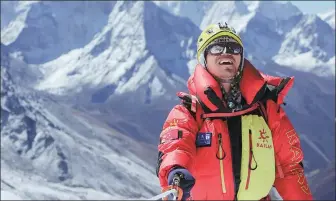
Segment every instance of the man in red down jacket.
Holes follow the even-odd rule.
[[[270,200],[269,193],[272,187],[276,188],[281,197],[285,200],[313,200],[304,172],[303,163],[303,155],[299,137],[281,105],[285,96],[293,84],[293,77],[283,78],[266,75],[257,70],[248,60],[244,58],[242,40],[235,31],[226,24],[210,24],[200,35],[197,42],[197,55],[198,63],[193,74],[188,81],[189,94],[181,92],[177,94],[182,100],[182,104],[175,106],[169,114],[163,126],[158,147],[159,155],[157,173],[161,186],[163,190],[173,186],[173,178],[180,176],[180,188],[183,192],[182,200]]]

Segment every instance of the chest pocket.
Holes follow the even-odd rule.
[[[275,179],[275,161],[273,144],[272,135],[270,130],[267,124],[263,118],[257,115],[246,115],[242,117],[242,150],[241,173],[241,181],[238,194],[237,195],[238,200],[259,200],[267,195],[271,189]]]

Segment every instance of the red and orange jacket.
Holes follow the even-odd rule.
[[[196,66],[194,74],[188,79],[188,86],[192,101],[190,109],[184,105],[177,105],[172,109],[163,125],[163,129],[160,135],[160,142],[158,146],[159,160],[157,172],[162,189],[168,186],[167,177],[170,170],[177,165],[189,170],[195,178],[196,182],[191,192],[192,200],[208,200],[261,199],[267,197],[273,185],[284,200],[313,200],[305,175],[302,163],[304,157],[300,144],[299,137],[281,106],[284,98],[293,83],[293,77],[286,79],[266,75],[258,71],[249,61],[245,59],[243,75],[239,85],[247,107],[242,111],[232,113],[218,112],[218,107],[208,97],[204,91],[210,87],[216,93],[217,97],[222,97],[220,87],[210,74],[200,65]],[[279,87],[276,98],[266,100],[261,105],[261,99],[267,86]],[[217,119],[211,117],[223,116]]]

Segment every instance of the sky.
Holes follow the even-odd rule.
[[[312,14],[312,13],[316,14],[320,13],[324,13],[331,10],[335,10],[335,1],[291,1],[291,3],[297,6],[303,13],[307,13]]]

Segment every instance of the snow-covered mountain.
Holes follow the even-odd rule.
[[[335,75],[335,31],[331,29],[329,25],[325,22],[315,15],[304,15],[291,31],[286,34],[285,39],[282,43],[278,53],[274,58],[277,63],[286,65],[291,66],[295,68],[301,69],[307,72],[315,72],[320,75],[328,76],[331,75]]]
[[[320,13],[319,16],[321,19],[325,21],[335,30],[335,9],[324,13]]]
[[[203,19],[201,23],[200,27],[202,30],[208,26],[210,24],[221,22],[227,22],[230,26],[235,25],[234,27],[237,32],[240,33],[244,28],[247,24],[246,23],[253,17],[253,13],[249,10],[248,4],[247,6],[243,1],[231,1],[225,2],[217,1],[219,2],[214,2],[212,6],[206,14]]]
[[[5,44],[6,45],[14,41],[17,36],[23,28],[24,26],[24,21],[28,11],[29,11],[30,5],[36,3],[36,1],[2,1],[1,4],[1,43]]]
[[[14,83],[8,71],[11,62],[6,47],[2,45],[1,50],[1,185],[1,199],[10,199],[6,196],[15,196],[22,199],[123,199],[135,198],[141,199],[150,197],[160,192],[157,179],[154,168],[150,165],[156,155],[154,151],[154,146],[143,145],[82,112],[60,103],[47,96],[19,87]]]
[[[1,12],[3,15],[1,17],[1,30],[5,27],[9,25],[10,21],[14,19],[15,17],[15,9],[18,2],[12,1],[8,1],[4,2],[1,2]]]
[[[176,15],[167,8],[168,2],[93,2],[43,2],[12,4],[14,13],[12,17],[8,17],[8,24],[2,28],[1,40],[9,46],[1,48],[9,52],[13,59],[8,70],[17,89],[27,91],[17,99],[26,101],[25,107],[31,105],[32,114],[38,113],[32,119],[40,124],[45,125],[48,120],[57,127],[37,126],[48,133],[56,133],[54,147],[59,146],[74,169],[83,171],[87,176],[80,178],[79,174],[71,172],[65,181],[56,184],[60,190],[49,194],[65,191],[78,199],[83,191],[68,184],[82,185],[105,198],[103,192],[120,197],[149,197],[153,192],[144,188],[154,189],[158,184],[152,173],[156,164],[155,158],[159,132],[167,114],[173,105],[178,103],[174,94],[178,91],[186,91],[185,82],[195,65],[196,40],[201,31],[197,23],[199,18],[186,18],[195,9],[204,10],[205,16],[201,21],[226,19],[235,20],[241,27],[234,27],[240,31],[246,47],[247,55],[257,67],[272,75],[285,76],[295,76],[295,83],[286,100],[288,104],[284,107],[302,139],[302,144],[306,158],[305,164],[308,172],[326,166],[335,155],[334,137],[335,129],[335,97],[334,74],[325,63],[335,66],[333,49],[334,39],[330,39],[331,27],[317,17],[304,15],[290,4],[278,5],[272,2],[216,2],[208,9],[202,9],[205,3],[185,2],[169,3],[176,6]],[[49,176],[32,172],[38,162],[28,170],[7,161],[3,162],[9,170],[13,165],[12,177],[22,177],[23,174],[40,175],[49,179],[50,175],[60,175],[55,165],[59,159],[56,148],[49,148],[40,160],[52,161],[54,168]],[[305,69],[285,62],[285,55],[289,52],[296,56],[314,53],[304,61],[321,62],[321,65],[312,65]],[[141,195],[134,189],[124,196],[113,191],[134,185],[128,175],[137,175],[137,184],[144,179],[141,175],[149,175],[152,185],[142,185]],[[6,136],[1,133],[1,137],[7,138],[6,152],[15,153],[12,147],[25,148],[27,143],[15,144]],[[15,122],[23,122],[22,117],[13,115],[15,121],[7,121],[7,129],[16,128]],[[32,164],[31,159],[23,151],[17,160]],[[110,181],[122,183],[120,188],[103,189],[111,185]],[[43,196],[37,192],[28,194],[29,189],[26,194],[31,197]],[[120,159],[120,164],[113,164],[110,157]],[[136,172],[130,168],[123,174],[124,169],[129,166],[136,167]],[[130,151],[124,152],[123,147],[131,147]],[[112,162],[115,171],[108,170]],[[281,10],[284,12],[270,12],[270,10]],[[304,38],[295,38],[296,33]],[[181,17],[187,8],[186,16]],[[13,186],[20,185],[18,180]],[[323,40],[330,40],[329,45]],[[49,182],[44,185],[55,185]],[[20,7],[22,12],[16,12]],[[41,165],[38,170],[45,168]],[[279,63],[280,55],[283,59]]]
[[[316,15],[308,15],[304,14],[294,5],[290,2],[285,3],[268,1],[215,1],[205,4],[204,2],[198,3],[196,9],[195,2],[187,9],[180,9],[188,2],[166,2],[158,3],[158,5],[169,11],[178,15],[188,17],[202,29],[212,23],[227,22],[235,28],[237,32],[241,34],[245,45],[248,57],[256,63],[261,64],[270,59],[281,65],[286,65],[299,70],[308,72],[313,72],[322,76],[335,75],[335,45],[334,47],[335,39],[335,30],[329,28],[328,23],[333,24],[335,10],[321,15],[322,20]],[[200,16],[204,16],[200,24],[195,18]]]
[[[200,25],[203,19],[203,17],[209,10],[213,3],[213,1],[153,1],[154,3],[169,12],[175,15],[189,18],[192,22],[198,26]]]
[[[26,26],[19,35],[17,40],[9,45],[14,52],[18,50],[17,55],[21,55],[23,62],[29,63],[31,72],[37,70],[38,77],[32,78],[35,89],[44,90],[55,94],[67,96],[72,94],[76,101],[76,107],[82,103],[92,103],[99,104],[107,102],[111,105],[119,105],[113,110],[112,114],[118,111],[124,118],[128,115],[126,111],[138,111],[139,115],[151,113],[146,107],[154,108],[158,111],[164,112],[173,105],[172,100],[176,100],[175,94],[177,90],[186,89],[184,82],[189,75],[189,69],[194,67],[195,60],[196,38],[200,31],[190,20],[174,16],[161,9],[151,2],[116,2],[108,16],[95,19],[106,22],[87,44],[67,52],[70,47],[75,48],[71,44],[61,49],[56,50],[48,46],[41,46],[33,41],[46,41],[49,37],[59,38],[58,44],[67,44],[68,37],[61,35],[62,31],[55,31],[53,36],[43,35],[44,29],[53,30],[69,27],[72,22],[54,14],[58,10],[60,1],[53,7],[53,2],[41,2],[31,5],[39,11],[39,6],[51,8],[41,13],[32,11],[27,15],[27,19],[31,19],[30,15],[43,15],[25,22]],[[143,118],[134,118],[134,114],[130,114],[127,122],[143,125],[142,130],[133,125],[122,125],[123,129],[128,128],[126,133],[138,137],[144,137],[154,143],[158,140],[151,137],[151,140],[146,137],[158,131],[164,118],[163,113],[159,118],[153,117],[155,121],[148,121]],[[46,23],[44,28],[40,27],[34,36],[25,33],[35,32],[36,24],[44,23],[43,16],[54,16],[56,24]],[[77,24],[68,34],[69,38],[78,36]],[[96,9],[88,9],[92,16],[97,9],[111,2],[99,2]],[[74,12],[71,7],[61,12],[66,16]],[[76,4],[73,8],[84,6],[82,2],[71,2]],[[114,128],[121,126],[115,118],[107,121],[116,121]],[[55,52],[65,52],[54,60]],[[86,23],[82,29],[89,29],[92,24]],[[37,60],[42,51],[45,57],[41,60]],[[87,15],[83,7],[82,15]],[[43,63],[46,58],[50,58],[48,62]],[[145,107],[138,108],[139,103]],[[23,74],[19,79],[25,79]]]
[[[71,50],[82,47],[92,40],[95,34],[100,31],[101,27],[107,23],[108,17],[115,2],[69,2],[65,8],[61,2],[55,2],[51,4],[51,2],[39,1],[40,2],[28,3],[22,3],[24,7],[23,11],[16,16],[16,20],[11,22],[11,24],[2,30],[2,43],[7,44],[11,43],[11,46],[18,49],[23,52],[27,63],[44,63],[53,59],[55,59]],[[86,26],[94,19],[99,19],[89,27]],[[21,24],[19,25],[12,25],[14,24]]]
[[[174,17],[164,13],[151,2],[118,2],[109,13],[100,16],[95,13],[102,13],[99,9],[103,8],[108,10],[106,6],[111,2],[94,2],[98,5],[83,6],[84,2],[74,2],[65,10],[60,11],[60,2],[48,2],[40,2],[33,5],[26,19],[26,26],[21,32],[16,40],[9,45],[14,51],[19,49],[28,64],[43,63],[38,68],[42,70],[43,78],[36,87],[43,90],[48,90],[58,94],[62,94],[74,90],[78,91],[82,86],[100,88],[104,91],[104,87],[108,86],[111,92],[122,93],[132,91],[144,85],[166,82],[163,86],[176,89],[175,83],[182,83],[176,76],[186,78],[189,74],[187,63],[195,56],[195,38],[199,30],[187,20],[181,20],[174,22]],[[94,16],[98,22],[90,23],[84,20],[79,23],[68,19],[73,19],[70,14],[79,18],[86,16],[88,20]],[[158,97],[168,89],[153,88],[146,92]],[[97,99],[98,94],[92,98],[94,102],[104,102],[109,95],[102,95]],[[77,36],[84,30],[90,30],[91,34],[87,34],[81,38]],[[76,15],[74,9],[84,9],[80,14]],[[46,22],[47,19],[57,22],[53,23]],[[51,30],[47,35],[43,30]],[[77,25],[70,29],[73,23]],[[61,11],[63,14],[54,14]],[[49,41],[50,37],[56,40]],[[91,27],[92,23],[97,27]],[[32,38],[31,32],[35,33]],[[41,9],[45,7],[50,9]]]

